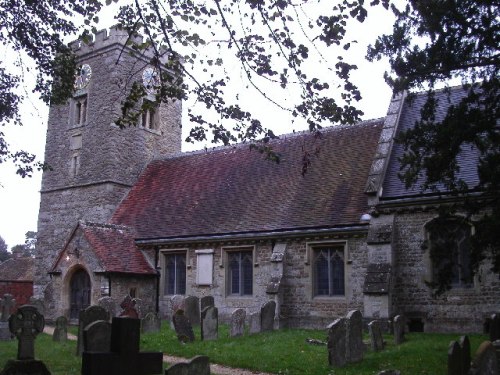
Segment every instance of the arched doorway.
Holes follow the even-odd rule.
[[[83,269],[79,269],[72,275],[70,283],[70,319],[78,319],[80,311],[90,306],[90,301],[91,285],[90,278],[87,272]]]

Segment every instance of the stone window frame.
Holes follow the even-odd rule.
[[[88,93],[85,92],[75,96],[71,99],[70,108],[70,127],[81,127],[86,125],[88,121]]]
[[[430,256],[430,251],[432,244],[431,234],[428,228],[431,223],[440,217],[436,216],[429,220],[423,225],[424,237],[422,248],[424,251],[424,258],[423,256],[425,271],[423,281],[426,283],[431,283],[435,281],[436,270],[436,266],[434,265]],[[452,281],[450,291],[458,291],[462,290],[467,291],[476,286],[477,280],[475,276],[471,274],[468,282],[463,283],[459,281],[458,283]],[[455,215],[448,218],[449,221],[459,222],[460,221],[469,226],[470,230],[469,234],[469,238],[475,234],[475,228],[472,222],[468,221],[464,221],[465,216]],[[464,256],[461,253],[460,259],[463,260]],[[470,260],[470,254],[469,256],[469,262]]]
[[[258,266],[255,260],[256,254],[256,249],[255,245],[241,245],[237,246],[225,246],[220,249],[223,253],[223,268],[225,268],[224,277],[225,284],[224,286],[225,294],[226,298],[252,298],[255,294],[255,273],[254,268]],[[231,293],[231,286],[230,281],[231,277],[230,272],[230,256],[236,253],[242,253],[251,252],[251,260],[252,278],[251,282],[252,292],[251,294],[244,294],[245,292],[241,290],[241,280],[239,283],[240,289],[240,293]]]
[[[349,241],[343,240],[326,240],[322,241],[306,242],[306,259],[305,263],[308,269],[309,279],[309,283],[306,284],[307,294],[310,296],[311,300],[340,300],[344,301],[350,294],[350,289],[348,283],[349,265],[351,264],[349,250]],[[332,248],[330,247],[341,249],[344,263],[344,276],[343,280],[344,292],[343,294],[321,295],[316,294],[316,286],[315,255],[314,256],[316,249],[327,248]]]
[[[188,285],[187,281],[188,277],[188,271],[191,267],[190,268],[189,252],[187,248],[182,248],[180,249],[166,249],[160,250],[160,263],[161,267],[160,288],[160,295],[166,297],[166,296],[181,295],[188,295]],[[171,256],[173,255],[175,256],[180,255],[184,255],[185,264],[185,268],[184,293],[178,293],[178,286],[176,283],[174,286],[174,294],[167,293],[166,287],[167,277],[167,266],[166,262],[167,260],[167,256]]]
[[[81,157],[80,152],[81,151],[77,150],[72,152],[70,162],[70,173],[71,177],[76,177],[79,173],[81,165]]]
[[[159,103],[155,103],[155,98],[151,95],[147,95],[143,100],[142,104],[147,101],[153,108],[144,108],[140,118],[140,127],[147,130],[154,132],[159,131],[160,125],[160,107]]]

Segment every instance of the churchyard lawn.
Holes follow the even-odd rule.
[[[383,369],[399,369],[403,375],[434,375],[446,373],[447,353],[449,342],[460,337],[456,334],[434,334],[414,333],[406,334],[406,341],[400,346],[394,346],[392,336],[385,334],[386,350],[375,353],[368,349],[361,363],[353,364],[340,369],[334,369],[328,366],[327,347],[305,343],[310,338],[326,342],[326,331],[289,329],[234,338],[229,338],[229,327],[225,325],[219,326],[219,339],[215,341],[200,341],[199,327],[195,328],[196,341],[188,344],[181,344],[167,321],[163,323],[161,333],[150,333],[141,336],[141,350],[161,351],[168,355],[188,358],[201,354],[209,356],[211,363],[217,363],[232,367],[244,368],[278,374],[343,375],[372,375]],[[41,334],[36,338],[35,358],[43,360],[53,375],[80,375],[82,358],[75,356],[76,341],[68,341],[64,343],[55,343],[48,334]],[[2,368],[8,359],[16,358],[17,340],[7,342],[0,342],[0,364]],[[471,353],[475,352],[481,342],[488,338],[483,335],[469,335],[471,342]],[[365,342],[369,341],[368,335],[364,335]]]

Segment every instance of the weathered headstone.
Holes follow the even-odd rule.
[[[185,315],[189,320],[193,326],[199,326],[200,324],[200,302],[198,297],[194,296],[188,296],[187,298],[186,296],[184,303],[185,307],[184,311]]]
[[[401,375],[401,372],[398,370],[384,370],[380,372],[379,371],[378,375]]]
[[[216,340],[218,337],[218,309],[213,306],[209,306],[202,310],[201,317],[201,340]]]
[[[331,323],[328,327],[328,339],[327,344],[329,365],[335,367],[342,367],[347,364],[346,357],[346,347],[347,323],[345,318],[340,318]]]
[[[173,317],[173,322],[176,334],[179,341],[184,342],[191,342],[195,340],[195,338],[192,326],[188,318],[184,315],[184,311],[182,309],[178,309]]]
[[[111,324],[107,321],[102,320],[98,320],[88,325],[84,329],[84,351],[89,352],[109,352],[111,345]]]
[[[127,295],[121,303],[120,306],[122,310],[119,315],[121,317],[127,317],[137,319],[140,317],[136,308],[136,302],[129,296],[131,295]]]
[[[400,315],[396,315],[393,320],[394,340],[395,345],[400,345],[404,340],[405,327],[404,326],[404,317]]]
[[[165,370],[165,375],[210,375],[210,369],[209,358],[206,356],[196,356],[186,363],[178,363],[171,366]]]
[[[447,369],[447,375],[463,375],[462,368],[462,350],[460,346],[457,341],[451,341],[448,348]]]
[[[500,339],[500,314],[493,314],[492,313],[489,327],[489,331],[490,341],[493,342]]]
[[[471,367],[470,374],[475,375],[499,375],[498,362],[495,349],[491,342],[492,341],[484,341],[479,347],[475,354]]]
[[[170,314],[171,318],[170,325],[172,329],[175,329],[173,322],[173,316],[175,315],[176,311],[180,309],[184,311],[185,303],[184,305],[185,297],[181,295],[175,295],[170,298],[170,310],[171,308]]]
[[[160,332],[161,328],[161,320],[157,314],[153,312],[148,312],[145,316],[141,321],[141,329],[143,333],[145,333]]]
[[[83,334],[85,327],[92,323],[96,321],[101,320],[109,321],[109,313],[103,308],[99,306],[90,306],[84,310],[80,311],[79,317],[79,321],[77,343],[77,348],[76,355],[81,355],[83,351]]]
[[[53,334],[53,341],[58,342],[63,342],[67,341],[68,335],[67,329],[68,325],[68,321],[66,317],[62,316],[60,316],[56,319],[55,323],[55,326]]]
[[[346,342],[346,359],[348,363],[353,363],[362,361],[364,352],[364,344],[362,338],[363,332],[362,313],[358,310],[352,310],[347,314],[346,319],[346,327],[347,331]]]
[[[140,319],[117,317],[112,319],[111,348],[110,352],[83,352],[81,375],[137,375],[158,374],[162,373],[162,365],[163,353],[159,352],[139,352],[140,336]]]
[[[7,322],[16,304],[16,301],[11,294],[4,294],[4,297],[0,300],[1,312],[0,321]]]
[[[212,296],[203,296],[200,300],[200,311],[202,311],[207,307],[211,306],[215,306],[214,297]]]
[[[249,333],[251,334],[260,333],[261,331],[261,315],[260,311],[258,311],[250,314],[249,319]]]
[[[381,325],[380,321],[374,320],[375,321],[371,321],[368,325],[369,335],[370,335],[371,349],[374,351],[380,351],[384,349],[384,344],[382,332]]]
[[[105,297],[101,297],[98,301],[97,305],[105,309],[109,314],[110,318],[116,317],[117,315],[117,302],[111,297],[107,296]]]
[[[274,323],[276,306],[276,302],[274,301],[267,301],[261,309],[261,331],[272,331],[274,328]]]
[[[231,318],[230,327],[230,336],[233,337],[240,336],[244,335],[244,328],[245,324],[246,312],[244,309],[236,309],[232,314]]]
[[[470,342],[468,336],[461,336],[458,342],[462,352],[462,374],[467,375],[469,371],[471,364],[471,349]]]

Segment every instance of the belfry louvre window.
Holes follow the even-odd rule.
[[[158,123],[159,119],[158,117],[159,111],[159,107],[152,102],[148,101],[146,101],[147,103],[141,118],[141,126],[148,129],[152,130],[156,130],[158,127]]]
[[[228,273],[227,277],[228,281],[228,295],[238,295],[243,296],[248,295],[252,295],[253,291],[253,253],[251,249],[250,250],[236,251],[231,251],[227,253],[228,259]]]
[[[73,99],[73,112],[72,121],[74,126],[81,126],[86,124],[87,118],[87,95],[83,95]]]
[[[322,247],[313,247],[313,274],[314,296],[341,296],[345,295],[344,270],[345,265],[344,260],[344,246],[322,246]]]
[[[186,253],[174,253],[170,254],[164,254],[164,268],[165,272],[164,277],[164,295],[173,295],[178,294],[182,295],[186,293]]]

